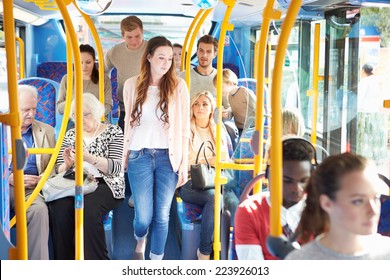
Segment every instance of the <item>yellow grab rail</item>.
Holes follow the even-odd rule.
[[[311,138],[311,142],[314,146],[316,144],[317,136],[317,127],[318,105],[318,92],[319,70],[319,59],[320,37],[320,24],[316,22],[315,26],[314,37],[314,44],[313,67],[313,74],[312,89],[307,91],[307,95],[312,97],[312,121]]]
[[[213,245],[214,253],[214,259],[219,261],[220,257],[221,246],[220,237],[220,218],[221,184],[225,183],[227,178],[222,178],[221,175],[222,164],[221,161],[221,143],[222,107],[222,78],[223,60],[223,56],[224,44],[227,31],[231,31],[234,29],[234,25],[228,22],[230,18],[232,10],[236,2],[235,0],[223,0],[224,4],[227,6],[224,17],[223,22],[222,20],[220,35],[218,43],[217,72],[217,105],[218,119],[216,129],[216,155],[215,174],[216,172],[215,181],[215,193],[214,216],[214,241]]]
[[[105,104],[105,100],[104,79],[104,62],[103,51],[98,33],[94,24],[90,17],[86,14],[81,11],[75,3],[75,0],[72,0],[74,5],[81,14],[86,22],[88,26],[91,31],[96,47],[98,56],[99,78],[99,99],[104,106]],[[105,113],[102,117],[102,120],[104,123],[105,119]]]
[[[281,89],[282,75],[285,56],[288,43],[288,39],[301,5],[302,0],[292,0],[283,23],[281,32],[275,57],[271,98],[272,117],[271,124],[271,150],[270,154],[271,162],[271,184],[270,196],[271,200],[270,221],[270,235],[276,237],[282,235],[281,220],[282,188],[282,125],[281,102]]]
[[[84,201],[82,185],[83,187],[83,141],[82,143],[83,129],[82,117],[83,115],[83,102],[82,98],[83,90],[82,78],[81,57],[77,40],[77,36],[70,17],[63,0],[55,0],[64,20],[65,25],[68,37],[70,40],[74,56],[75,88],[75,144],[76,156],[75,160],[76,164],[75,171],[76,174],[75,201],[75,259],[80,260],[84,258],[83,249],[83,207]]]
[[[195,25],[194,31],[193,32],[191,36],[188,51],[186,57],[186,74],[185,78],[189,91],[190,89],[190,82],[191,84],[190,77],[190,67],[191,53],[195,40],[200,28],[207,17],[213,9],[210,9],[203,12],[199,20]]]
[[[181,66],[180,70],[182,71],[190,68],[186,68],[190,66],[191,54],[192,49],[187,49],[187,46],[190,40],[190,36],[192,36],[193,30],[195,26],[195,25],[199,20],[200,16],[201,17],[205,10],[199,10],[197,14],[191,23],[186,35],[183,45],[181,60]]]
[[[13,0],[3,1],[4,25],[5,41],[7,65],[7,77],[9,100],[10,109],[8,114],[2,114],[0,120],[5,123],[11,126],[11,137],[12,141],[11,145],[13,152],[13,159],[14,180],[15,186],[14,190],[15,206],[15,215],[19,220],[19,225],[16,231],[16,247],[9,248],[9,258],[12,259],[27,260],[28,256],[27,247],[27,227],[25,202],[25,197],[23,173],[23,162],[19,162],[16,155],[17,147],[22,142],[21,135],[21,122],[19,112],[19,100],[17,90],[16,44],[13,9]]]
[[[19,79],[24,79],[25,75],[25,48],[23,40],[19,37],[14,38],[16,39],[16,40],[19,44],[19,69],[20,73],[19,75]]]
[[[263,126],[264,122],[263,118],[264,112],[264,93],[265,71],[265,62],[269,28],[271,19],[280,19],[281,15],[281,12],[273,8],[274,4],[274,0],[268,0],[263,12],[263,21],[262,21],[260,38],[258,48],[255,50],[258,51],[258,60],[256,70],[257,85],[256,86],[256,95],[257,99],[256,101],[255,130],[252,144],[254,152],[254,168],[253,177],[255,177],[262,172],[263,153],[264,139],[264,130]],[[257,193],[261,191],[261,184],[262,180],[258,180],[255,185],[253,192]],[[278,111],[272,111],[273,116]]]

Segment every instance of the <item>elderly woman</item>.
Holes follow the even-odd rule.
[[[204,91],[195,95],[190,104],[191,115],[190,125],[191,135],[189,149],[189,166],[195,163],[197,154],[201,146],[204,141],[211,141],[215,148],[216,142],[216,125],[213,118],[215,106],[215,102],[214,98],[210,92]],[[197,254],[199,260],[209,260],[212,249],[212,243],[214,228],[214,189],[200,190],[192,189],[192,180],[190,180],[178,190],[183,201],[198,205],[203,207],[202,213],[201,230],[200,243]],[[222,141],[221,155],[222,160],[229,161],[228,152],[226,141]],[[208,162],[213,166],[215,162],[215,155],[208,149],[206,149],[206,155]],[[202,151],[199,156],[199,162],[204,163],[206,162]],[[221,138],[226,139],[226,137]]]
[[[123,134],[121,129],[115,125],[101,123],[100,119],[104,112],[104,107],[92,93],[83,93],[83,116],[84,168],[98,180],[98,188],[92,193],[85,195],[84,200],[84,259],[108,259],[108,253],[106,245],[102,218],[106,213],[120,205],[124,198],[125,187],[123,174],[121,172],[121,160],[123,149]],[[66,197],[49,203],[51,226],[53,237],[55,259],[74,259],[75,255],[74,244],[74,197]],[[60,172],[73,168],[75,161],[75,129],[70,129],[66,134],[57,161],[56,170]],[[74,120],[75,105],[74,100],[71,107],[72,117]]]

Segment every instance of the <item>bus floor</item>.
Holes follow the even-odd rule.
[[[136,241],[134,237],[133,221],[134,217],[134,208],[130,208],[127,203],[130,195],[126,193],[126,197],[122,204],[116,209],[114,211],[112,223],[111,259],[116,260],[131,260],[136,245]],[[169,228],[164,256],[164,260],[180,260],[180,251],[177,239],[176,232],[175,219],[174,206],[171,209]],[[148,242],[146,248],[145,259],[149,260],[150,242]],[[150,240],[150,230],[147,239]],[[109,241],[107,245],[111,245]]]

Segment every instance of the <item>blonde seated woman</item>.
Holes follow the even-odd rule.
[[[191,132],[189,148],[189,167],[195,163],[197,154],[201,145],[205,141],[211,141],[215,148],[216,142],[216,126],[214,119],[215,100],[210,92],[206,91],[196,94],[192,99],[190,105],[190,130]],[[202,213],[200,242],[197,254],[199,260],[209,260],[212,249],[212,242],[214,231],[214,197],[215,189],[199,190],[191,189],[192,183],[191,179],[179,189],[179,193],[183,201],[203,207]],[[228,149],[226,141],[226,135],[221,137],[221,160],[229,161]],[[215,155],[207,148],[206,153],[207,160],[213,167],[215,162]],[[206,162],[202,151],[199,157],[199,162],[204,163]]]

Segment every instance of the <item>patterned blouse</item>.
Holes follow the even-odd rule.
[[[123,149],[123,144],[124,138],[122,130],[116,125],[109,124],[104,131],[95,138],[87,147],[90,154],[106,158],[108,161],[108,172],[104,173],[98,170],[105,181],[111,190],[115,199],[120,199],[125,197],[125,187],[124,176],[121,172],[121,164]],[[63,143],[58,156],[56,164],[58,166],[64,162],[62,154],[65,148],[70,146],[75,147],[75,129],[70,129],[65,135]]]

